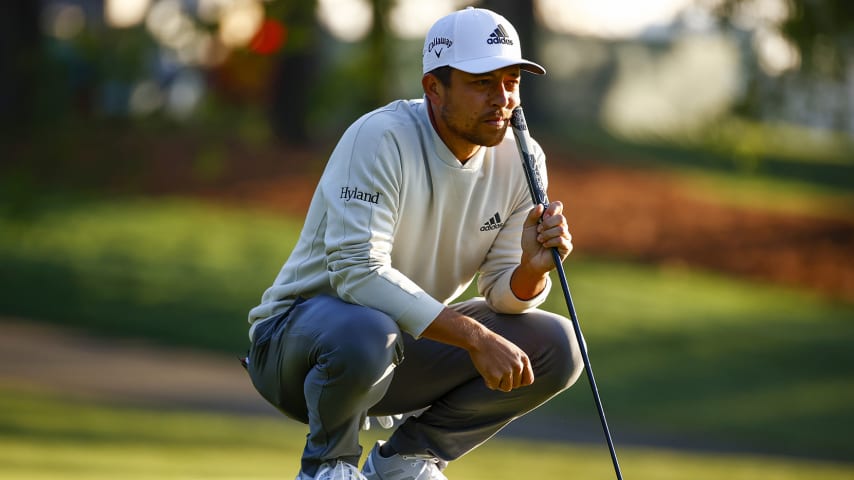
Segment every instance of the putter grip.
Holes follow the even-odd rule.
[[[547,206],[548,200],[542,180],[536,165],[536,160],[531,152],[530,147],[531,143],[523,111],[521,106],[517,106],[513,111],[510,121],[512,130],[519,150],[530,193],[533,201],[535,205],[540,204]]]

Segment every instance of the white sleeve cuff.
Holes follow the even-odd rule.
[[[533,298],[526,300],[521,300],[515,295],[510,286],[510,279],[514,271],[510,270],[501,277],[495,284],[486,298],[487,303],[495,312],[513,314],[522,313],[535,308],[544,303],[551,289],[552,282],[550,276],[546,277],[546,284],[542,291]]]

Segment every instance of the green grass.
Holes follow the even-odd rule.
[[[0,478],[22,480],[49,479],[210,479],[272,479],[291,478],[296,475],[305,432],[304,426],[285,420],[192,412],[136,409],[73,401],[41,394],[0,390]],[[636,480],[719,480],[723,478],[731,480],[840,480],[854,478],[854,465],[830,462],[798,460],[765,456],[684,453],[662,449],[622,448],[619,454],[624,477]],[[528,478],[568,478],[603,479],[614,478],[606,447],[584,447],[541,442],[526,442],[497,438],[451,465],[446,471],[448,477],[457,480],[496,480]],[[373,431],[362,434],[362,444],[368,448],[378,437]]]
[[[851,458],[852,450],[847,432],[854,423],[854,350],[854,306],[830,302],[796,291],[758,285],[681,269],[658,269],[607,262],[581,259],[567,261],[567,273],[575,304],[607,411],[614,421],[662,433],[681,433],[747,449]],[[593,405],[586,384],[546,405],[550,411],[578,418]],[[558,312],[567,312],[561,295],[552,294],[546,308]]]
[[[854,171],[854,142],[844,133],[779,124],[770,124],[729,117],[693,136],[673,137],[621,138],[596,125],[580,123],[568,124],[558,122],[534,128],[540,138],[556,148],[570,150],[575,158],[591,157],[598,160],[642,167],[658,166],[666,171],[671,169],[688,170],[704,175],[712,173],[737,181],[744,178],[759,179],[763,182],[806,186],[850,194]]]
[[[738,207],[757,209],[773,212],[845,219],[851,220],[851,213],[854,209],[854,192],[850,189],[840,189],[830,188],[813,183],[797,181],[790,179],[773,179],[767,176],[747,174],[736,175],[719,172],[701,170],[689,167],[673,167],[668,170],[678,177],[681,184],[694,196],[710,202]]]
[[[0,311],[93,329],[105,334],[143,336],[163,341],[231,352],[245,350],[246,315],[249,309],[260,301],[261,292],[271,283],[299,234],[300,225],[289,219],[179,200],[124,200],[111,202],[57,201],[21,217],[12,216],[0,217],[0,284],[5,289],[0,296]]]
[[[617,441],[622,429],[682,438],[698,438],[732,449],[843,459],[852,459],[849,432],[854,423],[854,305],[834,302],[793,290],[764,286],[680,268],[658,268],[585,258],[575,253],[566,264],[570,284],[587,341],[602,397]],[[246,349],[246,314],[272,280],[297,237],[300,223],[292,219],[174,199],[147,200],[75,201],[66,199],[30,209],[26,215],[0,215],[0,313],[66,324],[106,335],[140,337],[234,354]],[[577,386],[543,407],[543,412],[597,432],[596,415],[584,377]],[[561,313],[567,312],[557,282],[545,308]]]

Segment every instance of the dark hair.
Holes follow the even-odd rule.
[[[428,72],[430,74],[436,76],[439,81],[446,87],[450,85],[452,70],[454,69],[448,65],[444,66],[438,67]]]

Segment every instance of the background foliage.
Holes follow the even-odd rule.
[[[139,22],[120,26],[107,12],[121,0],[12,0],[0,6],[0,315],[67,327],[100,338],[130,338],[233,356],[245,351],[246,314],[272,280],[299,235],[304,202],[340,132],[360,114],[398,97],[419,97],[421,36],[415,14],[401,25],[399,8],[420,2],[378,0],[360,3],[369,20],[354,38],[332,26],[343,18],[356,24],[361,14],[338,2],[328,19],[319,14],[330,1],[148,1]],[[793,0],[687,0],[673,13],[628,33],[615,34],[618,16],[597,27],[586,2],[524,1],[475,1],[505,14],[519,30],[527,56],[547,66],[549,76],[524,79],[525,114],[550,154],[550,164],[596,203],[623,202],[626,210],[655,196],[666,216],[689,197],[659,191],[673,184],[690,193],[696,218],[707,204],[746,219],[785,218],[787,229],[764,236],[767,248],[798,244],[773,261],[807,268],[824,245],[854,247],[854,142],[851,8],[848,2]],[[644,217],[605,229],[616,217],[605,215],[590,222],[608,234],[598,242],[623,246],[611,251],[581,244],[566,265],[615,439],[631,478],[851,478],[854,374],[854,287],[841,276],[834,291],[743,277],[709,261],[715,241],[684,259],[633,252],[626,239],[647,234]],[[292,424],[215,412],[133,409],[109,401],[73,400],[64,392],[38,391],[0,375],[0,456],[4,478],[86,477],[265,478],[294,470],[304,431]],[[609,467],[585,379],[502,437],[451,468],[457,478],[517,478],[541,467],[543,475],[609,477]],[[229,9],[241,7],[260,20],[242,45],[224,41]],[[748,235],[748,225],[725,232],[687,231],[682,238]],[[621,177],[621,183],[584,185],[592,171]],[[555,291],[545,308],[565,313],[562,296]],[[838,254],[836,272],[850,272],[850,255]],[[569,9],[587,25],[558,22]],[[816,222],[827,222],[822,239],[808,236]],[[617,13],[636,4],[599,2]],[[211,17],[202,6],[215,4],[224,9]],[[744,263],[757,261],[735,250]]]

